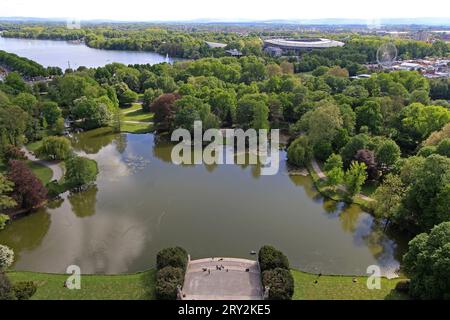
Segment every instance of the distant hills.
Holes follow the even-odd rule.
[[[422,17],[420,18],[393,18],[372,20],[360,19],[329,18],[323,19],[309,19],[287,20],[280,19],[266,20],[253,20],[239,19],[231,20],[209,19],[201,19],[178,21],[125,21],[102,19],[86,20],[83,22],[92,23],[164,23],[207,24],[272,24],[281,25],[285,24],[294,25],[321,25],[325,26],[340,25],[342,26],[347,25],[363,26],[369,23],[384,26],[399,26],[403,25],[430,26],[450,26],[450,18],[444,18]],[[67,18],[49,18],[27,17],[0,17],[0,21],[19,22],[65,22]]]

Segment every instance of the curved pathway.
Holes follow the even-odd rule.
[[[311,161],[311,165],[313,169],[318,176],[321,180],[326,180],[327,178],[326,174],[322,171],[319,165],[316,160],[316,159],[313,158]],[[375,201],[375,200],[363,194],[359,193],[360,194],[355,195],[363,200],[371,202],[371,201]],[[346,191],[346,189],[344,185],[338,185],[337,187],[339,190]]]
[[[50,161],[38,159],[33,153],[29,151],[26,147],[22,147],[21,149],[25,154],[25,155],[30,161],[46,166],[51,169],[53,174],[51,180],[56,180],[58,181],[62,179],[64,175],[63,169],[59,166],[59,162],[57,161]]]

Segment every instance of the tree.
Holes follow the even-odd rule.
[[[14,189],[12,195],[12,197],[17,203],[20,208],[31,209],[40,205],[47,199],[47,191],[42,183],[26,165],[25,163],[19,160],[10,160],[7,177],[14,185]]]
[[[339,155],[333,153],[327,160],[325,163],[324,168],[325,172],[327,176],[327,184],[333,188],[334,188],[342,183],[344,178],[343,164],[342,157]]]
[[[11,266],[14,261],[14,254],[13,250],[9,248],[10,247],[4,245],[0,245],[0,273],[6,270]]]
[[[14,187],[14,186],[13,182],[9,181],[4,175],[0,173],[0,212],[6,209],[14,207],[17,204],[13,198],[9,196],[12,191],[13,191]],[[4,224],[6,222],[4,218],[2,218]],[[3,229],[0,225],[0,230]]]
[[[443,156],[450,157],[450,139],[448,138],[447,138],[440,141],[436,148],[436,153]]]
[[[163,94],[163,91],[160,89],[154,89],[150,88],[146,90],[145,90],[144,94],[143,99],[142,109],[146,112],[150,112],[150,107],[154,100]]]
[[[348,169],[345,174],[344,180],[344,184],[349,195],[352,198],[361,191],[361,188],[367,178],[367,174],[366,169],[367,169],[366,164],[355,161],[353,161]]]
[[[344,167],[348,167],[356,154],[358,150],[365,149],[368,145],[370,141],[370,137],[366,134],[359,134],[357,135],[352,137],[342,149],[340,153],[344,162]]]
[[[107,104],[109,103],[112,105],[111,101],[106,97],[105,97],[100,100],[93,99],[93,98],[82,97],[74,101],[74,105],[71,112],[75,120],[81,120],[80,126],[87,130],[101,127],[109,125],[111,121],[112,117],[112,108]]]
[[[75,156],[70,158],[66,162],[66,166],[65,181],[69,187],[76,190],[80,190],[95,182],[98,172],[97,163],[93,160],[87,158]]]
[[[382,140],[380,144],[378,144],[375,153],[375,157],[378,164],[379,169],[384,172],[391,170],[394,165],[400,157],[401,152],[399,146],[392,140],[387,138]]]
[[[10,161],[8,160],[24,160],[26,159],[26,155],[25,154],[19,147],[13,145],[7,144],[9,145],[4,146],[2,152],[2,156],[6,163]]]
[[[72,155],[71,143],[68,139],[64,137],[51,136],[43,139],[42,145],[37,151],[38,157],[43,157],[52,160],[64,160],[68,158]]]
[[[378,187],[373,195],[373,199],[375,200],[374,211],[376,215],[381,218],[386,219],[386,227],[389,223],[398,212],[401,206],[402,201],[406,191],[406,187],[398,175],[388,174],[384,179],[382,184]]]
[[[402,267],[411,280],[410,287],[410,293],[414,298],[427,299],[450,299],[450,222],[443,222],[433,228],[429,234],[424,233],[417,235],[414,239],[409,242],[409,247],[408,252],[404,255]]]
[[[311,159],[312,155],[312,150],[309,143],[307,136],[300,136],[293,141],[288,148],[287,152],[288,156],[288,162],[293,165],[299,167],[304,167],[308,164]]]
[[[366,149],[361,149],[363,150],[358,150],[356,154],[354,159],[357,161],[366,165],[367,177],[368,179],[373,180],[377,179],[378,175],[377,164],[375,160],[375,156],[373,151]]]
[[[240,98],[237,105],[236,114],[236,122],[240,128],[247,129],[252,128],[259,129],[259,127],[267,129],[269,125],[268,122],[268,117],[267,96],[260,94],[247,94]]]
[[[444,221],[450,221],[450,211],[447,209],[450,204],[450,158],[445,157],[438,155],[432,155],[424,159],[417,159],[418,161],[414,161],[410,173],[406,174],[405,171],[408,170],[408,166],[403,165],[401,174],[403,182],[410,183],[402,203],[402,207],[396,218],[396,222],[403,227],[408,229],[413,232],[428,231],[434,226]]]
[[[124,107],[129,105],[137,100],[138,96],[136,92],[130,90],[127,84],[123,82],[122,82],[115,85],[116,92],[120,107]]]
[[[383,121],[383,117],[381,111],[381,107],[379,103],[375,101],[367,101],[363,106],[355,108],[356,116],[356,123],[358,128],[361,128],[363,126],[367,126],[372,134],[379,134],[382,128]]]
[[[47,101],[43,103],[41,107],[43,116],[48,125],[52,126],[56,125],[58,118],[59,120],[62,116],[62,112],[57,103],[51,101]]]
[[[400,128],[404,133],[412,135],[412,139],[418,140],[419,142],[426,138],[434,131],[440,130],[444,125],[450,122],[450,110],[447,109],[441,106],[425,106],[420,103],[414,103],[402,109],[400,116],[401,122],[401,126]]]
[[[19,107],[15,106],[4,108],[0,108],[0,134],[4,135],[8,139],[8,143],[14,145],[19,145],[23,142],[24,138],[24,134],[27,127],[28,118],[29,118],[28,114]]]
[[[158,131],[171,131],[175,117],[176,109],[175,103],[180,97],[179,95],[171,93],[168,94],[164,94],[160,96],[151,104],[150,111],[154,113],[154,122],[156,127]]]

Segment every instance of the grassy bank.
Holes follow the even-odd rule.
[[[393,279],[381,278],[381,289],[377,290],[369,290],[367,287],[367,277],[337,276],[319,276],[295,270],[292,270],[295,283],[294,300],[373,300],[396,299],[406,299],[407,297],[394,291],[395,285],[401,279]]]
[[[96,275],[82,276],[80,290],[70,290],[64,287],[64,283],[67,279],[68,275],[49,274],[29,272],[9,272],[8,276],[12,282],[25,281],[34,281],[38,286],[37,293],[31,298],[38,300],[135,300],[154,299],[155,275],[156,270],[151,270],[141,273],[126,275]]]
[[[154,291],[156,270],[150,270],[142,273],[123,275],[96,275],[82,276],[81,285],[81,290],[70,290],[62,286],[69,275],[48,274],[29,272],[11,272],[7,274],[12,282],[25,281],[35,281],[39,288],[32,299],[53,300],[74,299],[89,300],[93,299],[104,300],[116,299],[125,300],[155,299]],[[295,270],[291,270],[295,281],[295,290],[293,299],[298,300],[318,299],[335,300],[351,299],[364,300],[400,299],[405,297],[393,291],[398,279],[390,280],[383,278],[380,290],[369,290],[366,285],[367,277],[356,277],[357,282],[353,281],[354,277],[348,276],[319,276]]]

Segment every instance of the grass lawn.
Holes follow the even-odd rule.
[[[34,153],[40,146],[41,148],[42,142],[42,140],[38,140],[40,141],[37,141],[27,144],[26,147],[28,150]]]
[[[34,281],[38,286],[37,293],[31,298],[38,300],[135,300],[154,299],[155,276],[156,270],[152,270],[142,273],[127,275],[87,275],[81,277],[81,290],[70,290],[63,286],[69,275],[62,275],[48,274],[29,272],[9,272],[8,276],[12,282],[25,281]]]
[[[107,300],[111,299],[130,300],[155,299],[155,276],[156,270],[153,269],[142,273],[123,275],[87,275],[81,277],[81,290],[69,290],[63,286],[69,275],[48,274],[29,272],[9,272],[8,276],[12,282],[25,281],[34,281],[38,286],[37,292],[31,299],[54,300],[72,299],[85,300]],[[352,282],[354,277],[348,276],[323,276],[318,279],[317,275],[292,270],[295,282],[294,300],[315,299],[336,300],[353,299],[359,300],[382,299],[405,299],[406,297],[392,291],[399,279],[389,280],[382,277],[381,290],[369,290],[366,285],[367,277],[357,277],[357,283]],[[319,280],[317,284],[313,284],[315,280]]]
[[[362,187],[361,193],[367,196],[371,196],[376,190],[379,184],[377,182],[371,181],[367,181]]]
[[[140,134],[149,133],[153,131],[153,126],[146,123],[139,124],[133,123],[121,123],[121,132],[129,133]]]
[[[145,112],[141,109],[139,109],[134,111],[123,115],[123,119],[121,120],[128,121],[136,121],[149,122],[153,121],[154,114],[152,113]]]
[[[393,279],[381,278],[381,290],[369,290],[367,287],[367,277],[337,276],[319,276],[302,272],[296,270],[292,270],[295,283],[294,300],[373,300],[396,299],[407,299],[407,297],[394,291],[395,284],[402,279]],[[353,278],[356,278],[357,282],[353,282]],[[317,284],[313,283],[317,280]]]
[[[33,172],[42,182],[45,186],[48,182],[50,182],[53,176],[53,173],[51,169],[41,164],[33,162],[28,160],[27,162],[26,160],[27,165]]]
[[[138,110],[141,110],[142,109],[142,105],[139,103],[132,103],[129,107],[125,108],[121,108],[119,109],[123,112],[122,113]]]

